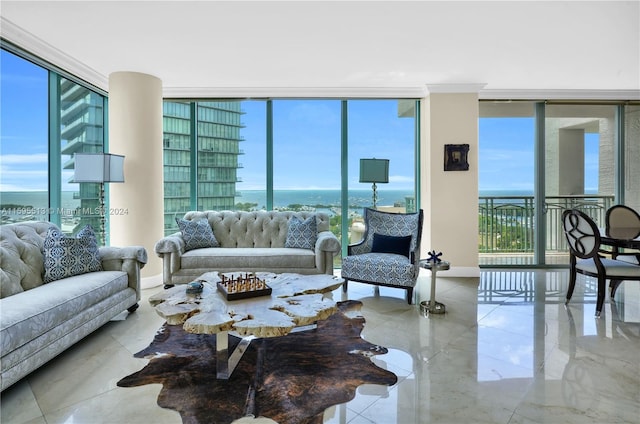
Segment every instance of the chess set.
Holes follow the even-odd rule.
[[[267,285],[264,279],[260,279],[255,273],[245,273],[243,274],[239,274],[237,277],[233,276],[229,277],[223,274],[221,276],[221,281],[217,283],[218,290],[224,295],[227,300],[236,300],[269,295],[272,293],[272,289]]]

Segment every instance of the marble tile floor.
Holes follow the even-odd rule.
[[[362,336],[368,341],[387,347],[389,353],[373,358],[377,364],[396,373],[399,382],[391,387],[371,385],[360,386],[353,401],[326,409],[324,423],[372,423],[638,423],[640,416],[640,284],[632,282],[622,284],[613,303],[607,298],[601,319],[595,319],[595,280],[580,276],[574,296],[568,308],[563,305],[567,282],[567,270],[483,270],[480,278],[438,278],[436,299],[446,305],[447,314],[424,317],[420,313],[419,302],[429,300],[430,276],[424,269],[416,289],[417,303],[409,306],[404,299],[404,290],[384,288],[350,282],[348,298],[362,301],[366,324]],[[119,379],[142,368],[147,360],[134,358],[133,354],[147,346],[163,321],[147,303],[148,296],[163,288],[144,290],[141,306],[136,313],[112,321],[49,363],[1,393],[1,423],[10,424],[181,423],[179,413],[156,406],[159,384],[126,389],[115,386]],[[346,299],[339,288],[332,294],[336,300]]]

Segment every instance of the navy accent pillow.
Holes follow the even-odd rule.
[[[374,233],[373,238],[371,251],[377,253],[385,253],[398,254],[410,258],[410,248],[412,236],[411,235],[405,236],[391,236]]]
[[[183,238],[185,242],[185,251],[187,251],[199,248],[219,247],[219,244],[207,219],[189,220],[175,218],[178,226],[182,233]]]

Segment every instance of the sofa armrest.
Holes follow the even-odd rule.
[[[316,268],[322,273],[331,275],[333,272],[333,259],[341,250],[341,244],[335,235],[330,231],[322,231],[318,233],[315,247],[316,263]]]
[[[179,271],[181,267],[181,256],[185,251],[186,245],[181,232],[177,232],[164,237],[157,242],[154,247],[154,251],[158,257],[162,258],[163,264],[163,283],[166,285],[173,285],[172,278],[173,273]]]
[[[140,299],[140,271],[147,262],[147,252],[145,248],[141,246],[129,246],[127,247],[100,247],[99,250],[103,270],[108,271],[123,271],[127,273],[128,277],[128,285],[136,291],[138,302]]]
[[[341,246],[340,242],[336,236],[330,231],[322,231],[318,233],[315,248],[316,252],[321,251],[333,252],[334,254],[338,254],[341,250]]]
[[[184,254],[186,245],[181,232],[176,232],[176,233],[166,236],[159,240],[154,246],[154,250],[158,257],[163,257],[167,253],[173,253]]]

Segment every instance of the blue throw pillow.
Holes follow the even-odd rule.
[[[46,235],[43,246],[44,266],[44,273],[43,282],[47,283],[67,277],[102,270],[101,261],[99,255],[97,242],[94,231],[90,225],[87,225],[77,233],[75,238],[67,237],[58,229],[54,227],[49,228]]]
[[[373,238],[371,251],[377,253],[385,253],[398,254],[410,258],[410,248],[412,236],[391,236],[374,233]]]
[[[295,216],[290,219],[287,235],[285,243],[285,247],[290,248],[298,248],[314,250],[317,238],[317,229],[316,216],[314,215],[303,221],[296,217]]]
[[[219,247],[219,244],[208,221],[206,219],[192,220],[188,220],[176,218],[176,221],[181,232],[186,245],[185,250],[187,251],[198,248]]]

